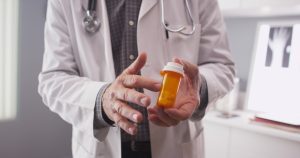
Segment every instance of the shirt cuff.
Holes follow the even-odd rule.
[[[199,94],[200,92],[200,104],[197,109],[196,109],[192,115],[192,117],[190,119],[193,121],[201,120],[204,117],[205,113],[208,103],[208,91],[207,84],[206,80],[204,76],[200,75],[201,77],[201,86]]]
[[[105,113],[102,106],[102,99],[103,95],[106,90],[110,85],[111,84],[107,84],[103,86],[102,86],[98,93],[95,104],[94,113],[94,129],[98,129],[106,127],[110,127],[113,126],[114,122],[108,118],[108,117]]]

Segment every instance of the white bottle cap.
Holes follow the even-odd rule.
[[[183,65],[173,62],[168,62],[166,66],[164,66],[163,71],[172,71],[178,73],[182,75],[184,74]]]

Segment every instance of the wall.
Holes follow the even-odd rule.
[[[249,73],[253,51],[256,33],[256,28],[258,23],[262,21],[288,20],[299,20],[300,22],[300,15],[298,16],[283,17],[263,18],[225,18],[225,22],[226,22],[229,39],[230,45],[234,59],[235,59],[237,70],[237,76],[241,78],[241,91],[246,91]]]
[[[19,45],[19,51],[18,96],[18,112],[16,120],[5,122],[0,122],[0,158],[64,158],[71,157],[71,126],[64,122],[55,114],[49,111],[47,107],[43,105],[40,97],[37,92],[38,79],[37,77],[42,65],[43,45],[43,30],[45,18],[46,0],[20,0],[20,26],[19,30],[20,34]]]

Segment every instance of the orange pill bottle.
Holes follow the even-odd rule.
[[[168,62],[167,64],[160,73],[163,77],[163,81],[162,85],[157,101],[157,106],[164,108],[169,108],[173,107],[176,100],[177,93],[179,88],[180,82],[184,72],[183,67],[182,65],[174,62]]]

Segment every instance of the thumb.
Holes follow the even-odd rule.
[[[145,52],[141,52],[143,53],[140,53],[136,60],[127,68],[123,71],[123,73],[128,74],[137,74],[142,68],[142,66],[143,68],[145,64],[147,59],[147,56]]]
[[[173,61],[179,64],[183,65],[183,67],[185,75],[186,75],[190,78],[192,79],[193,78],[197,76],[198,76],[199,72],[198,67],[195,65],[187,61],[181,59],[175,58],[174,57]]]
[[[183,65],[184,73],[185,75],[183,76],[187,77],[190,82],[191,83],[193,87],[198,87],[199,89],[199,86],[201,79],[199,75],[199,73],[198,66],[195,65],[187,61],[181,59],[175,58],[173,61],[175,62]]]

